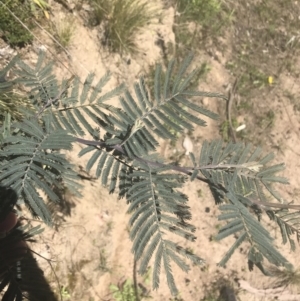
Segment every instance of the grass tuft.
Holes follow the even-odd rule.
[[[137,46],[135,42],[136,34],[156,17],[158,16],[157,11],[149,6],[148,2],[142,2],[138,0],[91,0],[91,4],[93,8],[94,16],[96,25],[103,24],[104,32],[102,43],[108,46],[112,52],[127,53],[132,53],[137,52]]]
[[[51,31],[53,35],[59,42],[64,48],[68,48],[71,45],[73,36],[76,28],[74,26],[74,22],[73,18],[65,18],[67,19],[57,21],[51,28]],[[59,48],[61,47],[57,45],[58,49]]]
[[[272,275],[276,280],[275,281],[275,287],[283,287],[288,289],[292,292],[295,293],[299,293],[300,291],[300,269],[291,269],[293,270],[285,269],[281,269],[271,266],[270,271]]]

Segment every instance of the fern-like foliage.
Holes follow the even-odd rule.
[[[296,251],[296,245],[294,240],[292,237],[295,233],[298,244],[300,241],[300,211],[293,212],[293,211],[286,209],[282,209],[280,210],[271,210],[267,211],[267,213],[271,220],[274,220],[278,225],[279,226],[282,237],[282,243],[285,244],[289,242],[292,251]]]
[[[184,60],[175,76],[173,77],[175,60],[171,60],[165,75],[163,85],[161,84],[162,78],[161,74],[162,66],[158,65],[156,69],[154,84],[154,92],[155,98],[151,99],[142,77],[134,86],[137,102],[129,91],[125,91],[125,97],[120,97],[120,103],[126,115],[119,113],[117,118],[111,121],[118,124],[119,129],[123,130],[122,143],[123,148],[129,157],[140,156],[144,153],[147,153],[155,147],[157,143],[153,135],[154,134],[165,139],[176,139],[175,133],[181,132],[185,129],[193,130],[193,124],[201,126],[206,125],[205,121],[197,116],[197,113],[215,119],[219,118],[216,114],[194,103],[190,98],[194,96],[207,97],[217,97],[221,98],[222,94],[190,91],[187,89],[196,71],[186,74],[192,60],[193,56],[190,55]],[[170,80],[174,77],[173,81]]]
[[[68,170],[72,169],[72,165],[63,157],[65,156],[56,151],[62,149],[71,150],[74,138],[65,131],[58,131],[54,129],[50,122],[49,117],[44,120],[45,129],[42,128],[36,120],[25,120],[19,123],[15,123],[12,127],[20,133],[10,136],[3,140],[2,150],[0,152],[1,163],[0,168],[0,180],[2,184],[7,187],[11,187],[24,202],[33,212],[37,216],[41,218],[47,223],[51,222],[50,216],[40,193],[39,189],[43,190],[52,201],[58,201],[58,196],[53,192],[52,185],[61,188],[59,180],[63,173],[67,173]]]
[[[101,94],[103,88],[110,79],[110,74],[108,73],[101,78],[95,86],[92,86],[95,74],[89,74],[84,83],[80,94],[79,88],[80,82],[78,77],[72,78],[69,81],[68,85],[62,84],[61,93],[66,93],[66,89],[70,84],[72,87],[69,95],[66,94],[64,98],[59,97],[60,102],[57,104],[57,108],[52,108],[52,112],[53,120],[58,128],[63,128],[75,135],[82,136],[87,133],[95,136],[97,127],[104,127],[109,129],[110,124],[107,119],[107,115],[104,110],[114,109],[104,103],[104,102],[120,94],[125,87],[122,85],[102,95]],[[90,121],[86,121],[88,117]]]
[[[194,180],[200,171],[212,184],[228,187],[233,183],[233,190],[235,194],[238,194],[265,202],[268,201],[265,191],[282,203],[282,198],[278,192],[274,189],[273,183],[289,184],[286,178],[275,175],[284,169],[284,164],[268,165],[274,157],[273,152],[267,155],[262,157],[262,149],[258,147],[254,149],[251,144],[245,145],[241,143],[235,144],[231,142],[225,145],[222,140],[215,140],[210,143],[205,140],[203,143],[198,163],[192,153],[191,158],[194,166],[191,180]]]
[[[12,67],[15,66],[16,62],[18,61],[18,57],[16,56],[7,64],[8,65],[1,70],[0,71],[0,90],[2,93],[6,91],[6,90],[10,90],[10,89],[13,85],[14,84],[10,81],[7,81],[6,78],[7,74]]]
[[[194,241],[196,238],[193,233],[195,231],[195,227],[187,222],[191,217],[190,209],[186,204],[188,200],[186,196],[174,189],[181,187],[184,179],[178,175],[170,173],[166,173],[165,169],[152,168],[148,165],[148,170],[140,171],[134,171],[131,176],[134,178],[136,183],[128,190],[127,199],[130,204],[128,212],[132,214],[130,221],[131,229],[130,234],[130,238],[134,241],[132,251],[135,255],[135,260],[141,260],[139,273],[144,274],[148,267],[151,257],[154,256],[153,282],[153,288],[157,289],[160,281],[159,279],[161,266],[163,266],[167,277],[168,284],[173,294],[178,293],[172,273],[170,262],[174,261],[183,271],[187,272],[190,268],[182,257],[186,257],[195,264],[202,264],[203,260],[186,249],[173,242],[164,235],[169,232],[190,241]]]
[[[98,160],[96,171],[96,177],[101,179],[102,186],[106,186],[110,182],[109,188],[110,194],[114,192],[117,184],[117,180],[120,179],[119,184],[120,195],[123,195],[123,189],[125,184],[123,183],[127,177],[126,174],[128,173],[127,169],[129,168],[122,154],[114,155],[99,147],[89,146],[81,150],[78,156],[83,156],[89,152],[93,152],[93,154],[89,160],[86,167],[89,172]],[[123,181],[121,180],[121,176],[123,179]]]
[[[30,89],[28,93],[34,105],[35,104],[37,108],[39,108],[47,104],[50,100],[54,100],[57,96],[58,86],[58,82],[55,77],[52,73],[54,62],[50,62],[44,66],[45,52],[41,51],[38,60],[34,69],[32,68],[21,60],[18,60],[16,64],[18,68],[14,69],[14,73],[18,76],[13,82],[21,84]]]
[[[240,246],[243,241],[247,240],[251,245],[248,254],[248,261],[260,267],[262,266],[262,262],[264,257],[271,263],[277,266],[284,266],[289,267],[290,265],[287,259],[280,254],[273,245],[273,239],[269,233],[249,211],[243,203],[243,198],[238,199],[235,194],[229,192],[226,196],[232,204],[222,205],[219,207],[222,213],[217,219],[228,221],[228,223],[220,229],[219,233],[216,237],[217,241],[237,233],[238,238],[220,262],[219,265],[224,267],[227,262],[235,250]]]
[[[285,168],[283,164],[270,165],[271,160],[275,158],[272,153],[262,157],[262,150],[260,147],[253,149],[252,145],[235,144],[231,142],[225,145],[222,140],[217,140],[210,142],[204,141],[198,161],[196,160],[195,155],[191,153],[190,156],[193,166],[190,173],[190,178],[193,182],[200,172],[207,179],[217,203],[222,203],[224,199],[230,203],[219,207],[222,212],[218,219],[229,222],[221,228],[219,233],[215,238],[219,240],[231,235],[239,236],[237,240],[225,255],[219,264],[224,266],[237,248],[245,241],[250,242],[251,246],[248,255],[248,260],[263,270],[262,262],[265,257],[269,262],[279,266],[289,266],[288,262],[275,248],[272,243],[273,240],[267,230],[263,227],[259,221],[262,213],[262,208],[266,208],[267,213],[271,219],[276,221],[280,227],[283,239],[283,243],[290,242],[292,249],[295,249],[295,245],[291,235],[296,232],[299,238],[299,229],[297,225],[299,222],[299,212],[295,212],[291,213],[286,210],[273,211],[270,207],[265,207],[270,197],[273,197],[282,204],[284,200],[274,187],[274,183],[288,184],[287,179],[276,175]],[[268,192],[269,196],[264,193]],[[252,215],[255,213],[256,217]]]
[[[122,110],[112,107],[104,107],[111,113],[108,115],[100,114],[92,120],[101,120],[99,126],[103,128],[106,132],[103,139],[97,143],[91,143],[84,149],[80,152],[80,156],[93,152],[87,165],[87,170],[90,170],[97,162],[97,168],[96,177],[102,176],[102,183],[106,186],[108,179],[108,173],[113,180],[111,184],[110,191],[114,191],[117,179],[122,166],[127,166],[129,161],[148,154],[155,151],[158,144],[156,136],[166,139],[175,139],[174,132],[181,132],[185,129],[193,130],[193,124],[203,126],[206,124],[204,120],[198,117],[198,113],[217,120],[218,115],[196,104],[188,98],[195,96],[218,97],[223,97],[221,94],[190,91],[186,89],[191,81],[196,70],[184,76],[192,60],[193,56],[188,56],[179,68],[178,74],[173,77],[175,60],[171,61],[165,76],[163,85],[161,85],[161,74],[162,66],[158,65],[156,71],[154,85],[155,95],[155,99],[151,99],[144,82],[143,78],[133,85],[137,102],[128,90],[119,99]],[[127,157],[127,161],[122,160]],[[101,102],[101,107],[104,108]],[[170,80],[174,77],[173,81]]]
[[[18,119],[18,120],[22,119],[22,115],[21,111],[25,108],[29,109],[32,108],[31,102],[24,95],[20,95],[13,92],[13,88],[15,87],[15,82],[11,80],[8,80],[8,74],[11,69],[15,66],[18,60],[18,58],[16,55],[3,70],[0,70],[0,112],[2,112],[0,115],[0,125],[2,125],[5,118],[5,112],[10,115],[13,119]]]
[[[204,260],[178,244],[182,240],[195,241],[195,227],[188,222],[192,217],[186,196],[178,191],[189,176],[191,181],[199,180],[208,184],[221,211],[219,219],[226,222],[216,237],[220,240],[234,234],[238,238],[219,263],[224,267],[237,248],[246,240],[251,245],[248,254],[249,267],[255,265],[267,274],[263,266],[264,258],[275,265],[290,267],[289,263],[274,246],[272,238],[261,222],[262,214],[266,212],[269,217],[277,223],[281,230],[283,242],[288,242],[294,248],[293,232],[300,238],[299,226],[300,212],[291,213],[284,200],[275,188],[273,184],[288,184],[287,180],[277,174],[285,168],[283,164],[272,165],[273,153],[262,157],[262,149],[239,143],[225,143],[220,140],[204,142],[198,159],[191,153],[192,166],[187,167],[164,163],[155,152],[160,138],[173,139],[186,129],[193,130],[195,126],[206,126],[204,117],[218,119],[218,115],[197,104],[199,96],[226,99],[222,94],[194,91],[188,89],[198,70],[188,71],[193,58],[190,54],[177,69],[172,59],[162,77],[162,65],[157,65],[152,98],[142,77],[130,89],[122,85],[102,93],[111,76],[106,74],[94,84],[94,74],[89,74],[82,85],[78,76],[59,82],[52,72],[53,63],[46,62],[45,53],[41,53],[34,69],[17,58],[0,74],[0,89],[12,85],[1,80],[8,70],[12,70],[15,77],[12,83],[24,84],[29,93],[34,111],[24,110],[24,119],[17,122],[6,113],[0,135],[0,184],[16,192],[15,202],[0,204],[0,217],[12,209],[12,204],[24,202],[34,214],[50,224],[51,220],[48,209],[44,202],[41,191],[52,201],[59,202],[59,194],[54,192],[66,186],[73,191],[78,188],[77,177],[70,162],[59,151],[72,149],[72,143],[80,143],[85,147],[79,152],[79,156],[90,155],[86,167],[87,171],[94,170],[102,185],[126,198],[129,205],[132,247],[135,260],[140,262],[139,272],[143,274],[152,260],[153,264],[153,288],[159,287],[161,269],[165,272],[172,294],[178,293],[172,271],[172,261],[184,271],[189,270],[186,258],[194,264],[202,264]],[[119,97],[120,107],[111,106],[105,102],[114,97]],[[279,210],[273,210],[271,198],[276,199]]]

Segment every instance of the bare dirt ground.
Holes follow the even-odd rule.
[[[40,237],[41,243],[36,243],[31,247],[43,257],[36,257],[57,296],[61,293],[63,300],[85,300],[90,301],[107,300],[115,300],[109,288],[111,284],[119,284],[134,277],[134,264],[128,232],[128,218],[126,202],[109,193],[93,176],[84,173],[81,167],[85,167],[88,157],[77,158],[81,145],[76,145],[68,155],[78,168],[78,172],[92,178],[82,180],[83,187],[81,199],[67,194],[67,201],[73,204],[70,216],[66,216],[58,229],[46,229]],[[192,223],[196,226],[197,241],[190,247],[200,256],[206,260],[204,267],[193,267],[188,274],[183,274],[178,268],[173,269],[180,294],[176,299],[172,298],[163,275],[159,291],[153,291],[145,279],[138,277],[138,281],[145,286],[153,300],[212,300],[219,300],[219,292],[223,286],[233,288],[238,299],[242,301],[251,300],[300,300],[300,296],[296,296],[297,292],[283,291],[258,291],[273,288],[273,280],[264,276],[257,269],[249,273],[247,265],[247,246],[243,246],[235,253],[225,269],[216,265],[234,241],[234,237],[220,242],[212,240],[220,225],[217,220],[218,210],[208,188],[202,183],[186,183],[182,191],[188,195],[193,215]],[[112,79],[106,88],[113,88],[119,83],[124,82],[129,86],[154,63],[162,59],[162,51],[157,42],[158,32],[165,43],[176,43],[173,29],[175,12],[173,7],[164,8],[164,16],[161,21],[151,25],[138,36],[139,54],[129,59],[108,52],[98,41],[96,29],[91,30],[84,26],[82,21],[79,17],[75,19],[76,30],[68,55],[63,52],[58,54],[53,50],[52,43],[46,33],[38,32],[39,41],[35,41],[33,46],[22,51],[26,60],[34,63],[37,57],[36,49],[43,45],[48,48],[47,55],[50,59],[56,59],[56,74],[63,79],[71,76],[70,70],[84,79],[89,72],[94,72],[99,79],[108,69],[113,73]],[[276,161],[286,163],[285,176],[290,179],[290,186],[280,188],[286,198],[299,204],[300,184],[300,142],[300,113],[294,110],[295,103],[299,104],[300,87],[297,78],[288,72],[282,72],[273,85],[266,85],[251,101],[255,112],[243,111],[237,113],[237,122],[246,124],[246,135],[238,138],[262,144],[266,152],[272,150],[276,155]],[[226,87],[234,81],[233,73],[224,66],[230,59],[232,48],[229,42],[227,47],[221,51],[216,49],[213,56],[206,51],[201,51],[196,60],[205,61],[210,67],[210,71],[198,87],[199,90],[227,93]],[[207,119],[207,128],[196,128],[195,132],[186,134],[192,142],[194,153],[199,152],[203,141],[219,137],[220,123],[225,120],[225,103],[220,100],[200,99],[204,106],[220,114],[221,118],[220,122],[213,122]],[[183,134],[176,143],[162,142],[160,152],[167,158],[179,158],[181,164],[190,164],[182,146]],[[279,229],[274,227],[273,233],[278,237],[277,245],[297,268],[298,264],[298,249],[295,254],[290,252],[288,246],[281,246]],[[52,6],[53,15],[57,18],[64,18],[68,13],[63,11],[61,6],[55,2]],[[262,112],[272,111],[276,116],[270,120],[264,115],[257,115],[258,110]],[[238,95],[235,101],[237,107],[243,100],[243,96]],[[283,91],[289,91],[294,97],[294,103],[290,103],[291,98]],[[227,33],[229,40],[233,40],[233,33]],[[51,267],[45,258],[52,260]],[[256,114],[254,119],[250,113]]]

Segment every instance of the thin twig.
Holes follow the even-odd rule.
[[[234,82],[233,86],[230,89],[228,93],[227,105],[226,108],[227,118],[229,125],[231,135],[234,142],[235,144],[237,141],[236,134],[232,124],[231,112],[232,104],[236,90],[238,81],[239,78],[237,77]]]
[[[275,203],[267,202],[263,202],[256,199],[253,199],[249,198],[250,201],[260,207],[265,210],[271,210],[269,209],[273,207],[273,208],[286,209],[291,209],[300,210],[300,205],[286,204]]]
[[[134,259],[133,274],[134,289],[135,293],[135,299],[136,301],[140,301],[138,288],[137,273],[137,263],[136,259]]]

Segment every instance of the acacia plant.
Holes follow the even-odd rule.
[[[195,227],[190,223],[191,213],[187,196],[178,190],[188,181],[193,181],[195,186],[203,182],[208,185],[220,212],[218,219],[224,223],[216,237],[217,241],[233,235],[237,239],[218,264],[223,267],[241,244],[247,242],[249,268],[256,266],[264,273],[269,274],[264,266],[265,262],[292,269],[292,265],[275,247],[270,232],[260,221],[264,213],[280,228],[283,242],[295,249],[294,232],[299,237],[299,225],[300,211],[291,211],[300,207],[288,204],[272,186],[276,183],[287,184],[288,180],[276,174],[284,169],[284,164],[272,165],[273,153],[263,155],[262,149],[248,144],[218,141],[204,141],[199,154],[190,153],[190,165],[184,166],[176,165],[157,156],[158,138],[175,139],[177,133],[187,129],[193,132],[194,126],[206,126],[202,116],[217,119],[218,115],[198,105],[196,101],[203,97],[213,97],[228,101],[222,94],[191,90],[189,86],[198,70],[188,71],[194,56],[188,55],[178,67],[174,59],[170,61],[162,79],[162,66],[157,64],[154,80],[154,94],[151,98],[143,78],[133,84],[132,91],[121,85],[106,93],[101,91],[110,79],[109,73],[94,84],[94,74],[89,74],[81,87],[79,77],[72,77],[68,80],[58,81],[53,73],[53,63],[45,61],[45,55],[42,51],[35,66],[31,68],[16,56],[1,73],[10,72],[11,83],[25,85],[34,110],[23,110],[24,119],[10,122],[8,116],[2,129],[0,157],[0,182],[2,186],[15,192],[17,205],[25,204],[35,217],[42,219],[46,224],[51,225],[51,216],[40,191],[54,202],[59,202],[59,196],[54,192],[67,187],[73,191],[80,187],[73,167],[64,154],[66,150],[71,150],[73,144],[78,143],[85,147],[77,155],[89,157],[86,169],[89,173],[94,166],[96,176],[107,189],[127,201],[130,218],[130,235],[134,257],[138,264],[138,273],[144,274],[151,262],[153,290],[159,287],[161,270],[163,270],[172,294],[178,294],[172,271],[172,264],[176,264],[186,273],[189,269],[188,262],[197,265],[204,264],[205,260],[177,243],[174,235],[189,241],[195,241]],[[22,282],[16,282],[8,266],[8,272],[1,275],[1,290],[9,283],[19,297],[26,294],[29,286],[22,286]],[[120,107],[111,106],[106,102],[113,97],[119,97]],[[0,216],[6,216],[13,206],[1,206]],[[1,267],[6,264],[0,256]],[[0,85],[7,86],[7,80]]]

